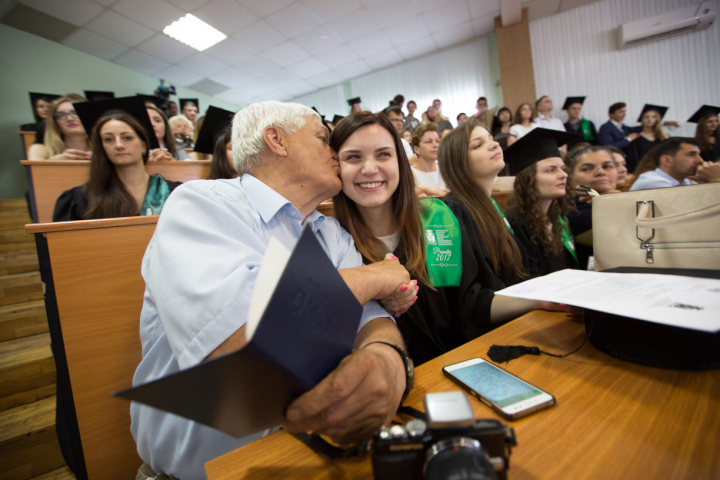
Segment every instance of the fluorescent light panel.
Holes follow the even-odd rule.
[[[199,51],[203,51],[212,46],[227,38],[227,36],[213,27],[194,16],[190,14],[186,14],[185,16],[174,22],[170,25],[164,28],[163,33]]]

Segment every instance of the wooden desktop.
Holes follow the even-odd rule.
[[[665,370],[640,366],[612,358],[587,343],[580,351],[566,358],[526,355],[501,367],[556,396],[557,406],[508,424],[515,428],[518,442],[511,455],[508,479],[608,479],[653,478],[720,479],[720,371],[690,372]],[[326,460],[293,436],[281,431],[206,463],[208,480],[290,478],[319,479],[372,479],[370,458],[334,461]],[[579,346],[586,336],[583,322],[564,313],[535,311],[416,368],[417,383],[405,404],[420,409],[425,393],[459,389],[440,373],[443,366],[476,357],[486,358],[487,349],[493,344],[538,346],[543,350],[555,353],[566,353]],[[479,401],[471,399],[476,417],[502,419]]]

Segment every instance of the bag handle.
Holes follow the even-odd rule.
[[[693,211],[673,215],[669,216],[652,218],[653,213],[651,209],[652,201],[641,204],[635,222],[637,227],[654,229],[665,228],[691,223],[720,215],[720,204],[709,206]]]

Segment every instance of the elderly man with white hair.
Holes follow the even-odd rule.
[[[284,428],[290,432],[311,431],[327,435],[343,444],[365,437],[391,420],[408,385],[403,357],[394,346],[404,347],[402,338],[390,315],[374,300],[401,293],[410,280],[407,270],[393,257],[365,267],[350,235],[334,220],[315,211],[320,202],[337,194],[341,188],[337,156],[327,145],[329,133],[314,110],[298,104],[270,101],[250,105],[235,115],[232,134],[233,159],[240,179],[189,182],[176,189],[167,201],[141,265],[146,288],[140,322],[143,356],[132,383],[143,384],[243,347],[245,340],[245,326],[254,284],[270,238],[275,237],[291,250],[304,225],[308,225],[360,303],[364,305],[353,353],[314,388],[289,405]],[[131,406],[132,432],[144,463],[137,478],[176,478],[189,480],[205,478],[204,463],[268,433],[264,432],[238,440],[205,426],[134,402]],[[404,297],[411,306],[415,290],[408,288],[412,295]]]

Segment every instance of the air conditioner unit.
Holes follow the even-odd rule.
[[[622,49],[689,32],[701,30],[710,27],[716,19],[716,0],[709,0],[695,5],[686,7],[641,20],[623,24],[618,29],[618,47]]]

